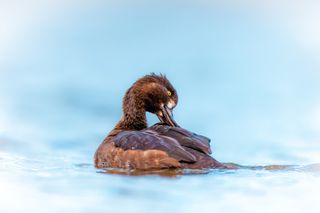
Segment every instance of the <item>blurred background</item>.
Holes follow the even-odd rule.
[[[310,0],[302,1],[273,0],[265,1],[170,1],[152,2],[139,0],[121,1],[21,1],[0,1],[0,184],[1,188],[0,201],[2,212],[42,212],[44,207],[53,212],[72,210],[79,212],[100,211],[114,212],[129,209],[133,211],[151,210],[160,203],[166,211],[178,211],[209,210],[230,207],[229,211],[246,212],[254,211],[256,206],[242,204],[253,201],[258,204],[268,200],[275,205],[259,210],[267,212],[277,207],[295,212],[306,209],[309,203],[318,202],[315,197],[307,199],[296,207],[288,204],[293,198],[289,195],[309,193],[320,185],[320,181],[312,175],[287,173],[275,174],[240,171],[230,176],[224,173],[214,174],[204,177],[184,177],[174,181],[155,177],[130,178],[98,174],[93,167],[93,154],[100,143],[121,117],[121,101],[126,90],[138,78],[152,72],[166,74],[179,93],[179,103],[174,112],[175,119],[183,128],[211,137],[214,157],[223,162],[231,162],[246,165],[306,165],[320,162],[320,71],[320,2]],[[213,186],[211,192],[199,190],[203,184]],[[150,125],[158,121],[153,115],[148,115]],[[155,181],[160,187],[150,191]],[[18,200],[24,201],[21,206],[14,205]],[[229,206],[230,202],[235,202],[234,209]],[[192,194],[198,194],[198,200],[193,198]],[[169,202],[185,205],[180,207]],[[313,207],[308,212],[316,211]]]

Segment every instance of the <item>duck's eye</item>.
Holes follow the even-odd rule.
[[[171,91],[167,90],[169,91],[167,92],[169,97],[172,95]]]

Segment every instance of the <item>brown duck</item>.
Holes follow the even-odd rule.
[[[142,170],[173,168],[199,169],[210,168],[229,168],[211,157],[210,140],[209,138],[196,134],[179,127],[172,117],[172,109],[177,105],[178,99],[177,92],[167,78],[163,75],[159,75],[151,74],[137,80],[127,91],[123,99],[123,116],[119,122],[104,140],[95,153],[95,167],[101,168],[144,169]],[[147,127],[146,112],[155,113],[161,122],[150,127]]]

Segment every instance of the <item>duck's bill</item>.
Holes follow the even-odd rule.
[[[173,127],[179,127],[179,126],[175,121],[173,118],[172,109],[171,109],[164,105],[164,106],[161,107],[161,111],[157,113],[157,115],[160,121],[169,125]]]

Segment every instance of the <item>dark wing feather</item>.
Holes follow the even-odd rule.
[[[210,139],[205,137],[191,132],[179,127],[173,127],[163,124],[155,124],[155,125],[149,128],[155,131],[161,135],[176,139],[180,144],[181,146],[191,148],[197,150],[206,154],[211,154],[210,141]]]
[[[123,131],[116,135],[112,140],[114,142],[115,146],[121,148],[125,150],[160,150],[166,152],[169,156],[174,158],[180,161],[189,162],[191,163],[196,161],[195,156],[188,152],[173,138],[168,137],[160,135],[156,132],[151,130],[143,130],[141,131]]]

